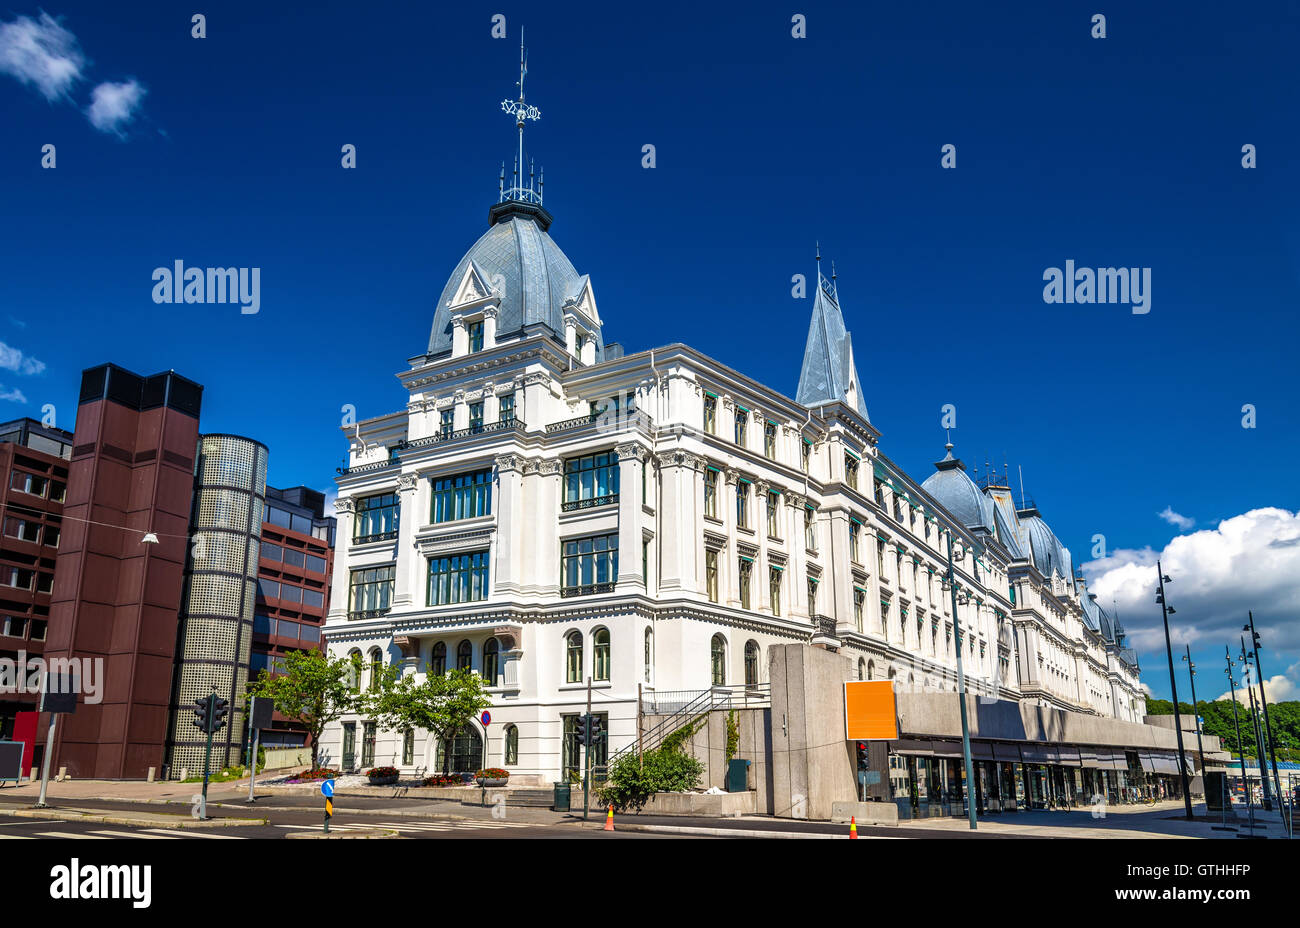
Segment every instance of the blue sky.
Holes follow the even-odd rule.
[[[681,340],[793,396],[811,302],[791,298],[791,275],[813,273],[813,240],[836,262],[842,303],[881,449],[922,480],[942,453],[941,406],[957,406],[956,452],[972,465],[1006,457],[1079,564],[1102,533],[1112,557],[1091,569],[1105,601],[1113,596],[1142,653],[1145,682],[1167,696],[1168,678],[1153,600],[1136,568],[1168,551],[1181,634],[1211,678],[1248,607],[1277,646],[1265,669],[1300,683],[1295,510],[1297,289],[1295,63],[1300,17],[1291,4],[1106,4],[1107,38],[1090,38],[1093,3],[796,5],[807,17],[807,39],[791,38],[791,4],[507,7],[318,3],[308,12],[250,3],[205,4],[207,39],[192,39],[188,7],[65,2],[0,10],[0,25],[42,24],[42,11],[75,39],[73,75],[20,81],[24,59],[0,57],[0,162],[6,221],[0,225],[0,397],[0,416],[39,415],[48,402],[71,429],[80,370],[109,359],[144,374],[171,367],[205,385],[203,430],[244,433],[271,446],[271,483],[328,488],[347,447],[337,428],[345,402],[366,418],[404,406],[396,374],[427,344],[434,302],[454,264],[484,229],[500,163],[514,152],[514,127],[498,103],[514,94],[520,25],[528,29],[529,99],[543,111],[526,144],[545,169],[553,235],[581,272],[591,274],[609,338],[633,351]],[[191,265],[261,267],[261,312],[242,316],[235,306],[153,304],[151,272],[178,259]],[[1066,263],[1152,268],[1151,312],[1137,316],[1125,305],[1045,304],[1043,270]],[[357,145],[358,169],[340,168],[342,144]],[[940,146],[957,145],[957,169],[940,168]],[[492,14],[506,15],[508,39],[490,37]],[[641,168],[641,145],[656,145],[657,168]],[[57,169],[40,168],[44,144],[57,146]],[[1257,146],[1258,168],[1241,168],[1245,143]],[[1256,405],[1257,428],[1242,428],[1242,405]],[[1242,518],[1240,538],[1217,527]]]

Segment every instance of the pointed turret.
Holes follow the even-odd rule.
[[[818,253],[817,285],[813,311],[796,396],[798,402],[809,407],[832,402],[842,402],[870,422],[855,364],[850,333],[846,330],[838,300],[835,278],[829,280],[820,273],[820,257]]]

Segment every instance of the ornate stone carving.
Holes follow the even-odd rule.
[[[680,450],[674,450],[659,453],[654,457],[660,467],[687,467],[693,469],[699,469],[702,465],[702,460],[687,452]]]
[[[544,475],[553,475],[561,472],[562,464],[561,459],[556,458],[552,459],[545,459],[538,461],[537,466],[538,473]]]
[[[419,649],[419,640],[408,636],[395,636],[393,640],[394,645],[398,647],[401,653],[402,657],[406,659],[418,657]]]
[[[399,475],[397,487],[399,493],[412,491],[416,488],[417,482],[417,475],[413,473]]]
[[[495,458],[495,466],[498,471],[512,471],[519,470],[523,467],[524,460],[521,456],[514,454],[502,454]]]
[[[739,471],[732,467],[726,467],[723,472],[724,473],[725,483],[728,485],[735,485],[739,478]]]
[[[336,514],[351,513],[355,512],[355,502],[353,498],[349,497],[338,497],[335,501],[335,510]]]

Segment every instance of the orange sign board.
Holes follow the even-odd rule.
[[[853,681],[845,683],[846,729],[847,740],[893,740],[898,738],[895,698],[892,680],[876,681]]]

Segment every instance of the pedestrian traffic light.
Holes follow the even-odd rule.
[[[575,733],[578,743],[586,746],[590,746],[587,721],[587,716],[583,715],[578,715],[575,720]]]
[[[588,721],[589,744],[598,743],[604,735],[601,720],[598,716],[592,715],[588,715]]]
[[[200,732],[208,733],[210,724],[210,697],[204,697],[194,701],[194,723]]]
[[[214,733],[224,727],[229,705],[229,700],[214,696],[212,697],[213,703],[212,722],[211,729]]]
[[[862,770],[867,770],[869,766],[866,742],[858,741],[856,745],[857,769]]]

